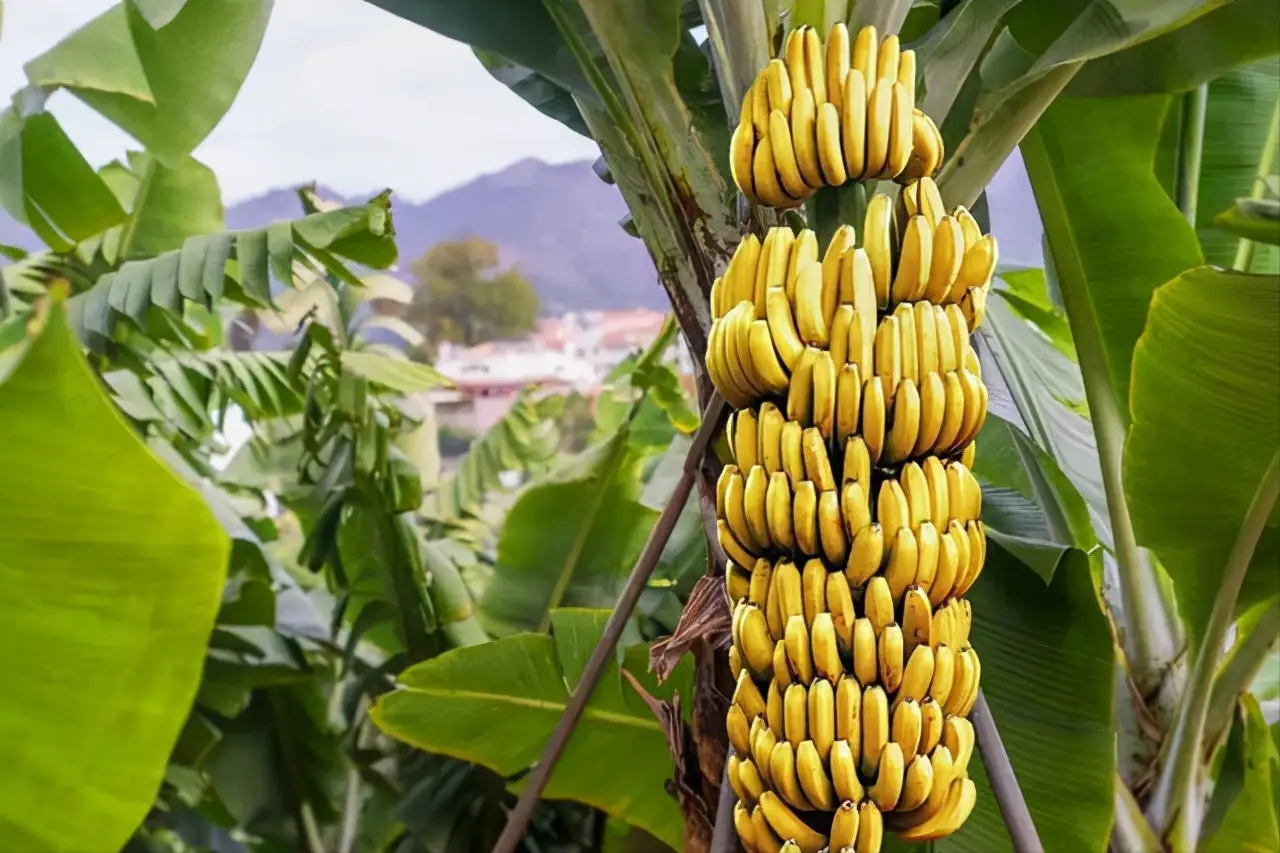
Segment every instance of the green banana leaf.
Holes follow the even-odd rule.
[[[607,610],[562,609],[551,612],[551,634],[518,634],[484,644],[450,651],[402,672],[398,688],[380,698],[370,715],[385,733],[426,751],[441,753],[486,766],[509,778],[523,774],[535,762],[560,717],[608,618]],[[679,851],[684,844],[680,809],[664,787],[674,770],[661,724],[622,674],[624,670],[654,697],[669,701],[675,692],[686,698],[691,695],[691,664],[685,660],[661,687],[648,672],[648,649],[643,645],[630,648],[620,661],[609,664],[544,793],[547,799],[569,799],[587,803],[645,830]]]
[[[1280,201],[1273,199],[1259,199],[1239,198],[1234,205],[1214,217],[1214,224],[1219,228],[1243,239],[1251,241],[1257,244],[1280,245]]]
[[[497,562],[480,603],[480,618],[486,629],[496,635],[545,628],[549,610],[561,606],[595,607],[612,606],[658,514],[640,503],[642,452],[629,441],[629,425],[624,427],[525,490],[507,515],[498,544]]]
[[[1228,850],[1259,851],[1280,849],[1280,751],[1274,743],[1256,697],[1247,693],[1241,697],[1236,719],[1228,740],[1202,836],[1204,850]]]
[[[1211,612],[1221,573],[1262,474],[1280,445],[1280,372],[1280,304],[1275,277],[1232,273],[1201,266],[1180,275],[1155,291],[1147,327],[1134,355],[1132,409],[1133,421],[1124,458],[1125,488],[1138,541],[1155,551],[1175,582],[1181,615],[1198,638]],[[1240,610],[1273,594],[1280,584],[1280,533],[1273,518],[1261,538],[1237,606]]]
[[[145,152],[130,152],[127,166],[118,162],[110,163],[100,171],[130,215],[126,222],[77,246],[77,253],[87,261],[92,261],[94,252],[101,245],[106,262],[152,257],[179,248],[187,238],[216,232],[224,229],[224,210],[217,178],[211,169],[193,158],[188,158],[174,168],[169,168]]]
[[[6,591],[0,606],[6,641],[0,648],[0,668],[6,675],[5,701],[0,704],[0,756],[7,770],[0,779],[0,842],[6,849],[114,853],[148,813],[199,685],[206,648],[221,599],[229,542],[200,496],[157,460],[116,412],[81,355],[59,301],[40,303],[32,337],[0,354],[0,464],[6,483],[0,491],[0,572]]]
[[[166,166],[177,167],[205,139],[229,109],[258,53],[272,6],[271,0],[187,0],[165,26],[157,30],[130,1],[118,3],[24,66],[30,85],[48,88],[64,88],[140,142]]]

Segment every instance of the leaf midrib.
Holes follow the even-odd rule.
[[[567,706],[567,701],[540,699],[482,691],[426,687],[403,687],[401,691],[441,699],[470,700],[491,702],[510,706],[562,713]],[[657,719],[645,718],[633,715],[605,710],[588,705],[583,716],[597,720],[644,730],[662,731]]]

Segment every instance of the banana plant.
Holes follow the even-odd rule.
[[[1218,802],[1203,821],[1205,761],[1231,727],[1229,709],[1276,638],[1272,620],[1236,617],[1268,606],[1274,590],[1273,456],[1277,448],[1275,371],[1250,368],[1275,362],[1274,271],[1269,250],[1240,249],[1258,265],[1229,274],[1202,265],[1237,253],[1232,238],[1210,226],[1236,195],[1266,200],[1273,162],[1254,181],[1275,96],[1262,81],[1280,47],[1266,2],[1174,2],[1140,10],[1117,3],[1061,4],[1024,0],[691,3],[607,4],[589,0],[507,0],[481,14],[445,0],[368,0],[375,5],[473,46],[484,68],[541,112],[596,140],[604,155],[596,171],[618,187],[631,212],[624,226],[646,243],[691,352],[706,352],[711,292],[741,234],[774,223],[774,214],[743,203],[731,181],[729,134],[750,84],[796,26],[875,25],[916,51],[918,103],[940,128],[949,158],[938,180],[946,206],[968,205],[987,229],[991,180],[1020,152],[1045,231],[1044,271],[1003,266],[979,346],[993,390],[992,417],[980,436],[977,466],[993,517],[990,569],[972,593],[985,690],[1045,850],[1191,850],[1233,809]],[[685,849],[708,849],[727,741],[723,727],[694,726],[693,750],[702,773],[685,798]],[[978,808],[962,832],[936,845],[950,849],[1007,849],[1011,842],[981,778]],[[695,647],[695,706],[723,709],[724,659]],[[1194,448],[1220,448],[1235,477],[1217,478],[1211,488],[1180,461]],[[858,200],[819,195],[806,212],[821,234],[859,211]],[[1223,668],[1214,724],[1204,718],[1228,626],[1240,630],[1238,666]],[[710,528],[717,458],[706,459],[699,488]],[[1246,736],[1253,711],[1245,710],[1234,749],[1266,749]],[[1207,325],[1212,314],[1223,328],[1249,328],[1228,346]],[[1228,301],[1229,319],[1198,302],[1211,291]],[[700,403],[711,390],[698,358]],[[1190,399],[1210,416],[1188,423]]]

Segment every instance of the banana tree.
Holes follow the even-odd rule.
[[[1264,234],[1274,187],[1266,120],[1275,102],[1276,9],[1266,2],[1127,4],[984,0],[917,4],[895,0],[609,4],[588,0],[508,0],[480,11],[448,0],[369,0],[387,11],[472,45],[484,68],[541,112],[596,140],[604,156],[596,171],[618,187],[631,212],[624,226],[646,243],[691,351],[707,351],[712,290],[741,236],[777,222],[774,212],[744,203],[730,177],[730,132],[750,85],[796,27],[873,24],[916,52],[918,105],[938,124],[949,156],[938,180],[946,206],[965,205],[989,228],[989,184],[1019,150],[1044,228],[1044,268],[1004,265],[978,343],[994,412],[980,436],[976,470],[983,481],[993,541],[987,573],[971,594],[985,663],[983,688],[1046,850],[1217,849],[1214,833],[1249,831],[1265,847],[1274,818],[1245,819],[1235,785],[1211,783],[1219,743],[1236,767],[1247,753],[1275,772],[1254,704],[1240,696],[1274,643],[1275,477],[1277,383],[1274,255],[1213,228],[1218,216],[1255,241]],[[691,734],[672,737],[687,850],[709,848],[728,742],[722,716],[731,686],[723,651],[695,642]],[[1012,844],[980,771],[978,807],[962,831],[935,845],[951,849],[1006,849]],[[824,235],[843,219],[860,228],[858,198],[818,194],[806,212]],[[700,462],[697,505],[714,530],[715,480],[723,458],[711,452]],[[1234,477],[1196,477],[1185,458],[1210,449]],[[704,408],[712,392],[700,358],[695,377]],[[1235,625],[1236,646],[1220,670],[1228,629]]]

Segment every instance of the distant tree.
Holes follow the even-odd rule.
[[[482,238],[470,237],[463,240],[437,244],[411,265],[411,270],[418,286],[404,318],[426,336],[426,347],[433,352],[444,342],[473,346],[490,340],[520,337],[534,330],[540,305],[539,297],[530,282],[515,269],[498,270],[498,251],[496,246]]]

